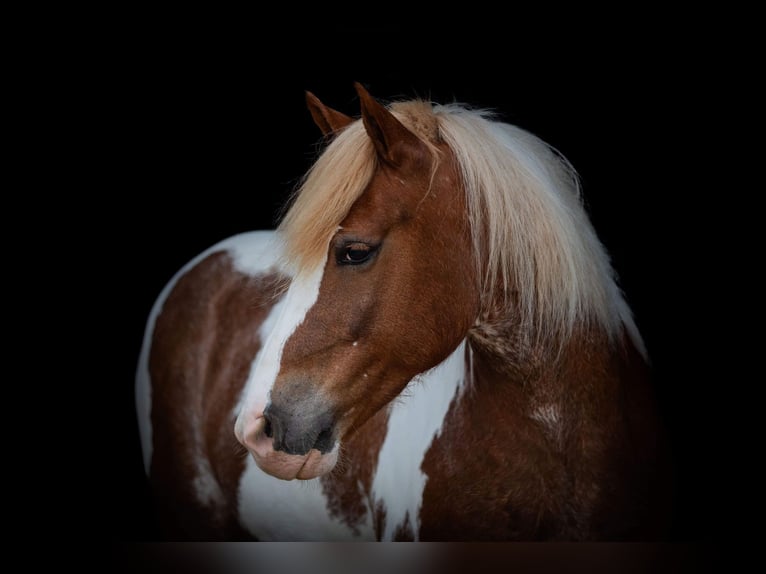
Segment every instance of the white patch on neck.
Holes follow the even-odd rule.
[[[238,511],[240,524],[261,541],[311,541],[376,540],[369,513],[365,524],[357,525],[358,535],[346,524],[330,515],[320,481],[316,478],[308,481],[295,480],[287,481],[278,479],[262,471],[256,464],[252,457],[248,455],[245,470],[241,478],[238,496]]]
[[[262,329],[262,334],[266,333],[265,329],[269,328],[268,338],[252,364],[251,369],[238,406],[237,427],[241,428],[245,423],[247,417],[262,413],[267,403],[269,394],[279,372],[284,345],[304,319],[308,311],[316,302],[324,270],[324,264],[314,270],[293,280],[286,294],[272,314],[278,318],[272,324],[271,316]]]
[[[398,526],[403,525],[407,515],[416,541],[419,535],[419,514],[427,478],[420,468],[432,441],[441,433],[443,422],[453,398],[465,387],[465,354],[466,344],[464,340],[445,361],[410,382],[400,398],[393,402],[388,423],[388,431],[378,457],[377,469],[372,488],[373,500],[384,502],[386,512],[385,530],[382,534],[382,540],[391,541]]]
[[[530,416],[530,417],[535,420],[549,427],[555,427],[559,422],[559,410],[557,405],[551,403],[536,407]]]
[[[561,418],[559,406],[554,403],[546,403],[536,407],[529,416],[532,419],[540,423],[548,437],[553,440],[558,444],[561,438]]]
[[[407,514],[416,539],[419,531],[419,512],[427,477],[421,470],[422,461],[434,438],[438,437],[452,400],[465,387],[465,340],[443,363],[412,380],[404,391],[404,395],[392,404],[387,435],[379,454],[377,470],[372,489],[373,501],[383,501],[386,511],[386,524],[382,540],[392,540],[397,527],[404,523]],[[248,455],[238,494],[238,509],[240,524],[261,541],[312,541],[375,540],[372,511],[367,513],[364,523],[356,525],[356,532],[339,519],[330,515],[320,481],[279,480],[263,472]]]

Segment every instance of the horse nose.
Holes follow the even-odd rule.
[[[313,448],[323,453],[331,452],[335,442],[333,437],[334,425],[332,416],[328,411],[314,412],[304,412],[298,407],[289,408],[284,405],[272,402],[265,409],[263,415],[266,422],[264,432],[268,437],[273,439],[273,446],[274,450],[296,455],[305,455]]]

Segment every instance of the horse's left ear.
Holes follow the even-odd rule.
[[[360,99],[363,123],[367,132],[374,144],[380,158],[390,165],[401,167],[416,157],[422,157],[423,152],[427,153],[427,148],[424,142],[408,129],[383,105],[373,98],[365,88],[358,81],[355,86]]]
[[[325,136],[332,135],[338,132],[354,121],[352,118],[340,112],[326,106],[313,94],[307,90],[306,95],[306,103],[314,121]]]

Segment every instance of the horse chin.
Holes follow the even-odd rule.
[[[273,450],[268,451],[254,450],[250,451],[258,467],[266,473],[283,480],[307,480],[319,477],[328,473],[335,467],[338,459],[338,447],[337,443],[329,453],[322,453],[314,448],[304,455],[295,455]]]

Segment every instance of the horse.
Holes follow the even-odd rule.
[[[423,99],[378,100],[357,82],[360,117],[347,116],[306,91],[307,109],[322,133],[322,149],[296,186],[275,229],[242,233],[216,243],[180,269],[161,292],[148,317],[136,375],[136,407],[144,464],[163,538],[174,540],[379,541],[638,540],[661,536],[665,505],[661,428],[646,348],[608,255],[588,216],[576,170],[558,151],[528,131],[503,121],[491,110],[454,102],[441,104]]]

